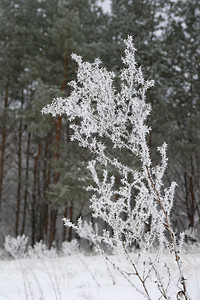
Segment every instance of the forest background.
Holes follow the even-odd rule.
[[[71,60],[71,53],[80,54],[85,60],[92,61],[98,56],[107,68],[117,72],[121,67],[121,54],[124,49],[123,41],[129,34],[133,36],[137,52],[136,57],[147,78],[155,79],[155,86],[148,95],[148,100],[152,106],[152,114],[149,123],[153,129],[148,139],[152,157],[156,161],[156,147],[165,140],[168,145],[169,165],[165,179],[166,183],[174,180],[178,183],[172,215],[173,224],[177,232],[186,230],[186,241],[194,242],[200,238],[200,104],[199,96],[200,52],[200,0],[112,0],[110,14],[103,11],[99,1],[93,0],[10,0],[0,0],[0,152],[0,246],[2,246],[6,235],[18,236],[24,234],[28,236],[30,244],[34,245],[38,241],[43,240],[50,248],[54,242],[58,248],[64,240],[70,241],[74,236],[73,231],[63,226],[62,217],[67,217],[74,221],[81,216],[86,219],[91,219],[88,194],[84,189],[92,179],[86,167],[91,154],[70,141],[70,131],[67,118],[61,117],[41,116],[41,110],[46,104],[51,103],[53,97],[68,96],[70,92],[68,82],[75,78],[77,65]],[[131,163],[134,158],[126,157]]]

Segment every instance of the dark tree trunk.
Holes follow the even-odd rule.
[[[51,206],[50,217],[50,223],[49,242],[49,248],[51,248],[52,244],[55,239],[56,233],[56,227],[57,215],[58,209],[55,207]],[[58,162],[59,158],[59,147],[61,134],[62,122],[62,117],[58,117],[55,122],[56,131],[55,138],[55,143],[54,158],[55,162]],[[58,182],[59,178],[59,173],[57,170],[54,172],[53,183],[55,186]]]
[[[63,242],[66,241],[66,229],[67,229],[65,225],[63,228],[63,236],[62,240]],[[66,204],[64,212],[64,218],[67,218],[68,207]]]
[[[73,218],[73,199],[70,200],[69,213],[69,218],[72,222]],[[67,241],[70,242],[71,242],[72,238],[72,230],[71,226],[68,230],[68,234]]]
[[[55,240],[56,234],[56,227],[57,215],[58,209],[54,207],[51,207],[50,214],[50,230],[49,243],[49,247],[50,249],[52,245]]]
[[[47,141],[45,145],[44,159],[43,172],[43,183],[42,202],[42,206],[40,212],[40,228],[39,239],[47,241],[48,227],[48,218],[49,214],[48,211],[49,207],[48,202],[48,194],[50,182],[50,171],[47,164],[49,158],[49,141]]]
[[[37,174],[38,164],[41,153],[41,143],[39,143],[38,146],[38,151],[36,156],[35,159],[33,173],[33,189],[32,198],[31,213],[32,231],[32,247],[35,243],[36,239],[36,194],[37,178]]]
[[[49,248],[51,247],[54,240],[55,240],[56,234],[56,225],[58,209],[52,206],[51,208],[50,215],[50,223],[49,242]],[[56,132],[55,139],[55,143],[54,158],[55,162],[58,162],[59,160],[59,149],[61,133],[62,123],[62,117],[60,116],[56,119],[55,124]],[[67,75],[68,67],[68,61],[69,57],[68,56],[68,52],[65,53],[64,64],[64,70],[63,75],[64,79],[62,83],[61,89],[64,90],[66,89],[67,78],[68,74]],[[58,183],[59,179],[59,172],[56,170],[54,174],[53,180],[53,184],[56,185]]]
[[[4,169],[5,156],[6,138],[6,126],[7,118],[8,100],[8,84],[5,89],[4,107],[2,122],[1,142],[0,162],[0,213],[1,211],[2,193],[3,187]]]
[[[48,231],[49,219],[49,210],[50,208],[48,203],[46,203],[45,206],[45,216],[44,220],[45,218],[44,227],[44,235],[47,240],[48,235]],[[50,169],[48,169],[48,176],[47,174],[48,180],[48,190],[49,192],[50,180]],[[48,201],[48,199],[46,196],[46,200]]]
[[[29,172],[29,166],[30,150],[30,141],[31,135],[29,131],[28,136],[27,144],[26,157],[26,168],[25,179],[25,183],[24,200],[23,213],[22,220],[22,224],[21,235],[24,234],[25,230],[26,219],[27,207],[28,188]]]
[[[195,202],[194,185],[193,183],[194,179],[194,170],[192,157],[190,157],[191,171],[190,181],[189,185],[190,193],[191,202],[190,211],[190,221],[189,219],[190,223],[189,226],[192,228],[194,228],[194,224],[195,210]]]
[[[20,115],[19,124],[18,141],[18,178],[17,195],[16,213],[15,231],[15,235],[17,238],[19,231],[19,219],[20,213],[21,195],[21,190],[22,172],[22,118]],[[22,93],[21,108],[21,112],[19,113],[22,113],[23,105],[23,90]]]

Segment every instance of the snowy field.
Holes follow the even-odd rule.
[[[48,257],[15,260],[11,259],[0,259],[0,299],[19,300],[70,300],[141,300],[145,298],[136,292],[130,284],[123,279],[118,271],[113,269],[103,258],[97,255],[86,255],[77,252],[76,254],[57,257]],[[184,266],[184,273],[188,280],[188,288],[193,300],[200,300],[200,247],[189,253],[183,254]],[[124,262],[118,257],[110,257],[123,266]],[[176,274],[172,266],[172,280],[176,283]],[[172,286],[170,292],[172,295],[172,299],[176,299]],[[164,258],[170,263],[168,256],[165,256]],[[155,300],[158,300],[155,294]]]

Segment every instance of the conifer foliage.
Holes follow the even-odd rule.
[[[145,100],[147,90],[154,85],[153,81],[144,79],[141,67],[137,67],[135,59],[135,50],[131,35],[125,41],[125,55],[122,59],[124,66],[120,73],[121,89],[117,92],[114,86],[115,74],[102,67],[100,59],[96,59],[93,63],[83,62],[81,57],[74,54],[71,56],[78,64],[77,80],[70,82],[72,93],[68,98],[58,98],[43,109],[43,113],[49,113],[54,116],[66,114],[71,122],[71,127],[73,131],[72,140],[77,140],[81,146],[89,149],[94,155],[88,166],[91,172],[94,182],[94,186],[89,186],[88,190],[93,192],[91,199],[91,208],[94,219],[101,219],[107,224],[107,228],[102,231],[95,229],[88,223],[80,218],[76,224],[64,218],[65,225],[74,229],[80,236],[92,240],[97,250],[110,260],[105,249],[109,248],[112,252],[125,256],[130,267],[126,270],[114,265],[127,280],[148,299],[155,299],[155,295],[151,295],[149,290],[150,278],[155,278],[152,283],[156,285],[158,298],[171,299],[168,290],[171,283],[169,266],[162,264],[160,259],[164,249],[168,250],[174,257],[179,272],[179,289],[176,293],[177,299],[189,299],[185,279],[182,272],[182,263],[180,257],[181,243],[185,237],[181,236],[179,242],[171,225],[170,214],[172,208],[176,183],[172,182],[168,188],[163,185],[163,177],[167,166],[166,143],[158,148],[161,157],[160,164],[154,164],[151,159],[148,144],[148,135],[151,129],[147,124],[147,118],[152,108]],[[133,154],[133,163],[129,165],[125,164],[116,154],[120,152]],[[130,251],[134,244],[138,244],[138,258],[133,261]],[[156,255],[152,255],[151,250],[156,245],[158,250]],[[120,180],[120,184],[116,185],[116,175]],[[117,150],[111,154],[110,147]],[[141,260],[143,264],[143,271],[141,267]]]

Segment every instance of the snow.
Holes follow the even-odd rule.
[[[11,260],[0,260],[0,299],[19,300],[65,300],[123,300],[121,299],[129,300],[133,299],[138,300],[143,300],[144,298],[141,294],[137,293],[133,287],[125,280],[117,270],[113,270],[111,266],[105,261],[103,257],[96,255],[85,255],[79,252],[71,255],[56,257],[48,257]],[[188,289],[192,300],[200,300],[200,248],[198,248],[192,253],[186,253],[182,255],[184,263],[183,268],[187,281]],[[176,272],[173,268],[172,262],[170,257],[167,254],[164,259],[171,266],[172,274],[172,280],[176,285]],[[117,256],[110,257],[122,265],[125,265],[125,262]],[[173,294],[173,286],[170,291],[173,299],[177,296]],[[157,300],[156,294],[154,299]]]

